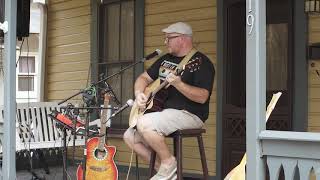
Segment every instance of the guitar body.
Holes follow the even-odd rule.
[[[138,119],[143,115],[150,112],[158,112],[163,110],[163,106],[164,102],[168,95],[166,90],[164,89],[161,90],[154,95],[156,96],[150,96],[150,95],[160,84],[160,79],[158,79],[152,83],[145,89],[144,94],[148,96],[149,96],[149,98],[147,102],[146,109],[142,110],[141,110],[135,102],[131,110],[129,118],[129,127],[133,127],[136,126],[137,122]]]
[[[116,148],[113,146],[107,146],[106,143],[104,147],[106,150],[103,157],[97,157],[97,150],[99,142],[99,138],[95,137],[88,140],[87,145],[87,150],[86,171],[86,180],[117,180],[118,178],[118,171],[113,159],[116,152]],[[77,180],[82,180],[83,178],[83,170],[82,165],[79,165],[77,171]]]

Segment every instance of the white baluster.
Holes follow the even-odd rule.
[[[300,177],[300,180],[308,180],[310,179],[310,175],[311,169],[313,166],[313,162],[309,160],[303,159],[299,160],[298,161],[298,165]]]
[[[272,156],[268,156],[267,159],[267,163],[269,170],[270,180],[278,180],[279,176],[279,174],[281,166],[281,160],[278,158],[276,158]]]
[[[316,176],[316,180],[320,180],[320,165],[319,160],[318,162],[314,167],[314,171]]]
[[[281,158],[282,160],[282,165],[284,170],[285,176],[285,180],[293,180],[295,171],[297,164],[297,160],[292,158]]]

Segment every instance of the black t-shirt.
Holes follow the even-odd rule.
[[[199,60],[200,58],[201,63],[199,64],[198,69],[191,72],[188,69],[184,71],[181,78],[183,82],[196,87],[207,89],[209,92],[209,97],[207,101],[203,104],[198,103],[190,100],[181,93],[173,86],[169,86],[167,89],[168,93],[168,97],[164,104],[164,108],[172,108],[177,109],[186,110],[198,116],[201,120],[205,121],[208,117],[209,109],[209,101],[213,86],[215,71],[214,67],[211,61],[205,55],[200,52],[196,52],[193,56],[189,61],[190,62],[193,60]],[[159,76],[162,81],[169,73],[174,71],[180,62],[184,57],[177,57],[170,54],[166,54],[159,58],[147,71],[148,75],[155,81]]]

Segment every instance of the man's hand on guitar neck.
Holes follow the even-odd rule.
[[[136,99],[135,100],[137,104],[140,109],[144,109],[146,108],[146,104],[148,99],[146,95],[142,92],[140,91],[136,91],[135,94]]]
[[[175,87],[181,83],[182,83],[181,78],[181,76],[178,76],[172,73],[171,73],[167,75],[166,80],[169,84]]]

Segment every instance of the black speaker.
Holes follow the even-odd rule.
[[[22,37],[28,37],[29,35],[30,16],[30,0],[17,0],[17,24],[16,35],[18,39],[18,40],[22,40]],[[0,22],[4,23],[5,11],[5,0],[0,0]],[[0,37],[3,37],[3,31],[0,31]]]
[[[30,17],[30,0],[17,0],[17,35],[18,40],[22,40],[22,37],[28,37],[29,35]]]
[[[6,0],[0,0],[0,22],[3,23],[4,21],[4,17],[5,15],[4,12],[5,14],[4,9],[5,8],[4,4],[5,6],[4,1]],[[2,30],[0,30],[0,37],[3,37],[4,35]]]

